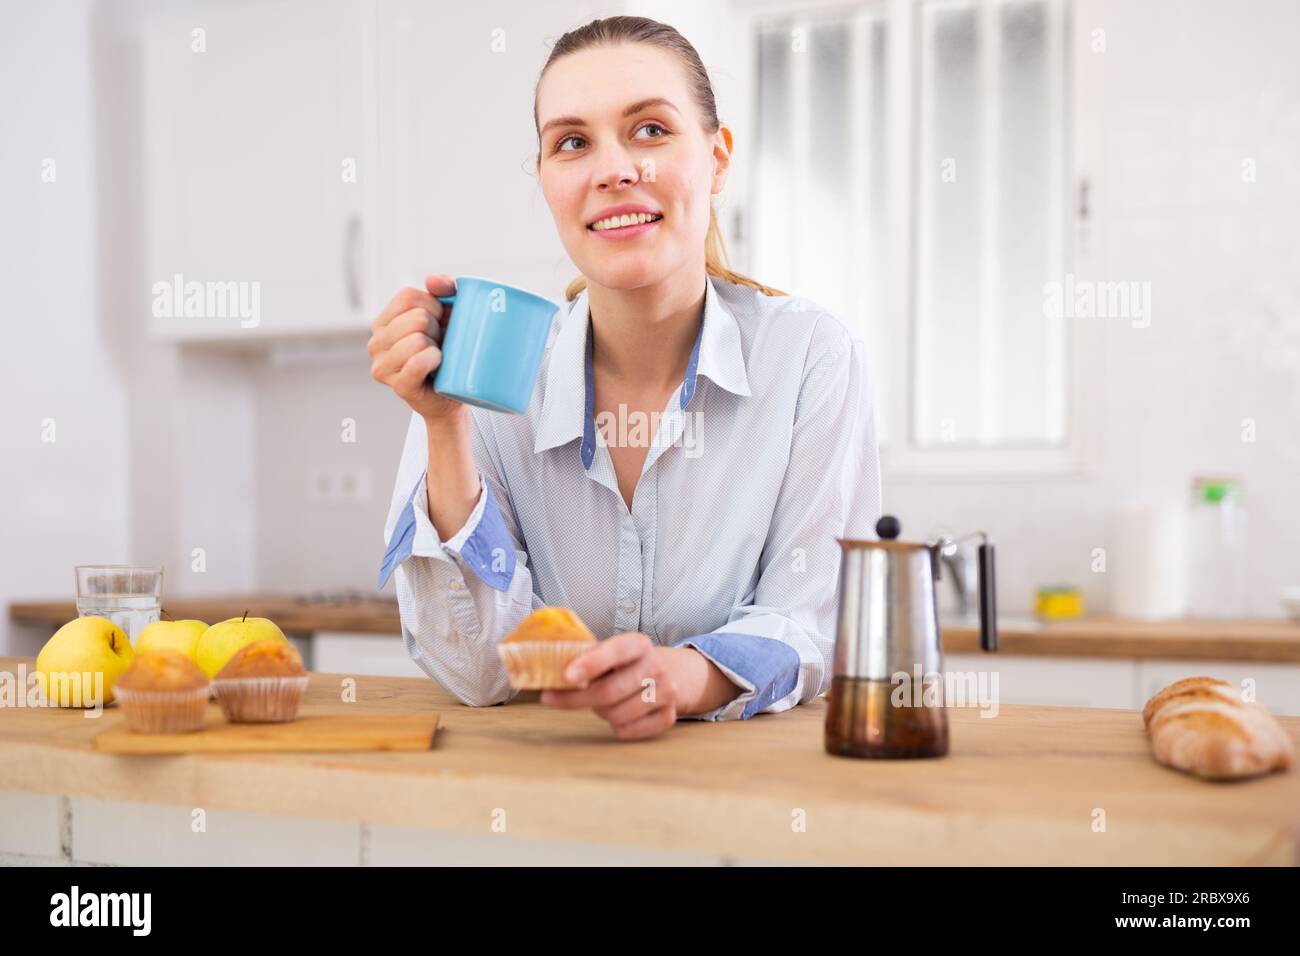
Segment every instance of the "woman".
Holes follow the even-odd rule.
[[[568,676],[583,689],[542,692],[541,702],[561,708],[592,708],[623,740],[656,736],[684,717],[719,721],[785,710],[825,692],[831,681],[840,537],[868,537],[880,510],[878,456],[864,347],[837,318],[807,300],[785,295],[729,270],[710,199],[724,188],[732,152],[732,132],[719,124],[709,78],[694,48],[671,27],[638,17],[612,17],[569,32],[558,41],[542,71],[535,95],[539,182],[566,250],[583,275],[568,288],[569,311],[557,317],[527,415],[503,415],[447,400],[430,387],[448,314],[436,297],[454,291],[448,276],[430,276],[424,290],[402,289],[373,323],[372,374],[414,409],[384,535],[388,544],[379,584],[394,571],[407,649],[424,670],[467,705],[489,705],[514,697],[495,647],[530,611],[547,604],[572,608],[602,640],[571,664]]]

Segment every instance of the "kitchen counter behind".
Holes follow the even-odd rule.
[[[1081,657],[1122,659],[1207,660],[1300,663],[1300,623],[1283,620],[1180,620],[1156,622],[1099,617],[1043,622],[1008,619],[1000,624],[1000,653],[1011,655]],[[248,613],[273,619],[285,632],[305,635],[320,632],[398,636],[402,630],[396,602],[378,595],[367,601],[341,602],[306,601],[287,595],[250,595],[230,597],[168,599],[163,606],[172,618],[194,618],[211,623]],[[52,632],[77,614],[74,601],[29,601],[10,604],[10,618],[13,623]],[[945,653],[975,652],[979,649],[978,628],[964,622],[943,627]]]
[[[990,719],[973,709],[950,709],[952,752],[947,758],[915,761],[868,761],[829,756],[822,748],[824,697],[785,713],[726,723],[684,721],[663,737],[635,743],[618,742],[594,714],[543,707],[532,693],[501,707],[465,708],[427,679],[356,678],[356,703],[341,701],[341,676],[313,674],[303,713],[392,713],[439,710],[442,727],[430,752],[126,757],[95,752],[92,738],[120,716],[112,707],[97,721],[71,710],[0,709],[0,790],[242,811],[489,836],[503,811],[513,837],[708,853],[730,858],[866,864],[1295,864],[1300,861],[1300,772],[1292,771],[1246,782],[1216,785],[1156,765],[1138,712],[1005,705]],[[1281,722],[1300,741],[1300,717]],[[0,659],[0,670],[14,671],[19,659]]]
[[[401,625],[396,601],[378,595],[372,600],[347,602],[309,601],[287,595],[264,594],[228,597],[180,598],[163,601],[163,609],[171,619],[198,619],[210,624],[242,615],[247,611],[252,616],[268,617],[287,633],[306,634],[322,631],[400,635]],[[75,601],[27,601],[10,603],[10,619],[13,624],[47,629],[51,632],[77,616]]]
[[[1246,661],[1300,664],[1300,623],[1283,620],[1248,619],[1215,621],[1200,619],[1154,621],[1101,617],[1048,621],[1019,621],[999,624],[999,652],[1016,655],[1140,659]],[[948,625],[943,628],[944,650],[949,653],[979,652],[979,625]]]

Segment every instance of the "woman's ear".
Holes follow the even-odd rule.
[[[714,173],[711,193],[716,195],[723,191],[730,166],[733,148],[733,136],[729,127],[722,125],[714,136],[713,154],[714,160]]]

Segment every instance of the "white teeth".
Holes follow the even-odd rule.
[[[660,215],[640,213],[609,217],[592,224],[590,228],[595,231],[602,231],[606,229],[625,227],[638,224],[642,224],[648,221],[657,221],[663,217]]]

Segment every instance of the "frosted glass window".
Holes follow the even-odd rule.
[[[1069,379],[1066,322],[1045,308],[1045,284],[1064,282],[1068,172],[1066,164],[1066,22],[1062,0],[926,0],[919,9],[917,28],[916,256],[912,348],[912,438],[918,446],[1060,446],[1067,438]]]
[[[886,132],[885,127],[887,27],[879,6],[845,8],[816,16],[791,16],[764,22],[758,32],[757,156],[751,210],[750,274],[764,282],[806,297],[833,311],[862,334],[874,359],[878,430],[887,439],[887,416],[880,411],[888,391],[888,365],[882,359],[886,337],[884,280]]]

